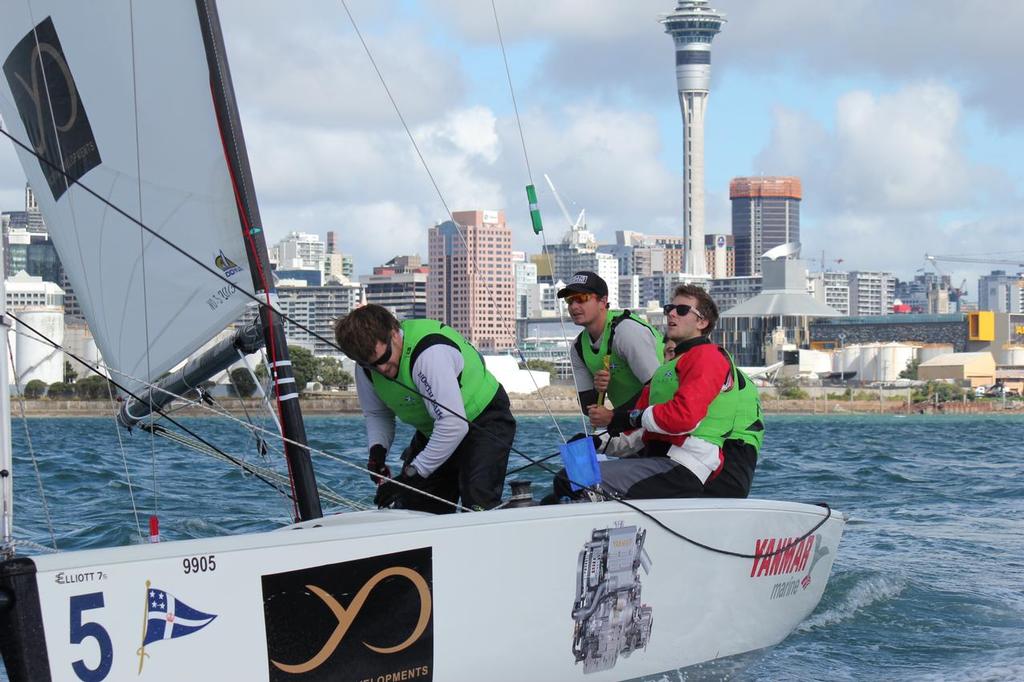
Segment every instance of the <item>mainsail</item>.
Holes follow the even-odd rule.
[[[209,69],[195,4],[187,2],[68,2],[35,0],[4,3],[0,39],[4,76],[0,81],[0,107],[8,132],[65,172],[60,172],[21,148],[18,152],[68,276],[101,351],[116,380],[133,391],[177,364],[240,315],[247,300],[237,289],[253,290],[243,241],[237,202],[211,92]],[[210,266],[223,280],[204,270],[68,180],[79,181],[134,218]]]

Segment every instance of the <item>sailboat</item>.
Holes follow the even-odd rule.
[[[159,408],[160,393],[151,384],[233,320],[250,300],[262,301],[258,334],[266,348],[295,502],[295,523],[279,531],[9,558],[0,563],[0,647],[10,680],[360,680],[618,680],[651,677],[769,647],[784,639],[820,602],[835,558],[846,517],[821,506],[762,500],[653,500],[525,507],[437,516],[404,510],[375,510],[323,516],[280,317],[275,308],[262,226],[215,4],[212,0],[136,3],[29,0],[2,3],[0,110],[105,361],[129,395],[121,420],[130,423]],[[191,385],[238,357],[234,339],[215,354],[163,379],[171,385]]]

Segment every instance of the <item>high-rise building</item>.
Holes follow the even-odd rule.
[[[1024,273],[1010,274],[1003,270],[994,270],[988,275],[981,276],[978,281],[978,296],[979,310],[1010,313],[1019,313],[1024,312]]]
[[[895,297],[895,289],[896,279],[893,273],[884,272],[851,271],[849,275],[850,309],[848,313],[852,316],[870,316],[885,315],[891,313]]]
[[[275,246],[278,268],[291,270],[298,269],[313,269],[322,271],[324,262],[325,246],[320,240],[319,235],[292,231]]]
[[[801,181],[795,177],[738,177],[730,181],[730,197],[732,205],[732,232],[735,242],[736,276],[744,276],[761,273],[761,257],[771,249],[786,243],[800,241],[799,222],[800,203],[802,195]]]
[[[683,232],[686,256],[685,272],[699,277],[705,275],[704,244],[705,203],[704,198],[704,122],[710,83],[711,42],[726,21],[725,15],[709,7],[707,0],[678,0],[675,10],[661,17],[660,22],[674,39],[677,88],[683,122],[683,191],[684,201]]]
[[[537,278],[537,264],[527,261],[525,252],[515,251],[512,254],[515,282],[515,311],[516,319],[527,319],[534,316],[539,316],[540,306],[540,289]]]
[[[735,245],[733,235],[721,234],[710,234],[705,236],[705,260],[706,270],[710,277],[715,278],[735,277]]]
[[[428,233],[428,258],[430,266],[427,288],[427,317],[443,321],[462,334],[481,351],[496,351],[511,348],[515,343],[515,282],[512,262],[511,231],[506,224],[504,212],[499,210],[454,211],[452,218],[431,228]]]
[[[374,267],[373,274],[361,276],[360,281],[364,285],[367,303],[377,304],[389,309],[399,320],[423,318],[427,317],[427,285],[429,268],[422,264],[419,256],[397,256],[383,265]]]
[[[288,342],[305,347],[318,356],[337,356],[341,353],[333,345],[333,325],[337,318],[350,312],[364,302],[362,285],[357,283],[341,284],[336,283],[323,286],[278,287],[278,307],[285,314],[285,332],[288,338]],[[250,320],[254,313],[250,312]]]

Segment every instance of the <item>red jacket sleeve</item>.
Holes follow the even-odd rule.
[[[682,355],[675,367],[679,382],[679,387],[670,401],[652,407],[654,421],[660,431],[666,434],[677,435],[688,433],[694,430],[706,415],[710,404],[720,393],[728,377],[730,367],[728,361],[715,344],[702,344],[694,347]]]

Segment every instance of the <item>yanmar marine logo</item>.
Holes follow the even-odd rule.
[[[431,680],[433,664],[433,609],[431,548],[408,551],[262,577],[266,628],[269,676],[271,680],[320,680],[366,682],[395,682],[399,680]]]
[[[793,595],[800,589],[806,589],[812,582],[811,575],[816,564],[830,553],[828,547],[822,546],[821,535],[811,535],[801,540],[794,538],[767,538],[755,540],[755,554],[759,556],[753,560],[750,572],[750,578],[759,578],[767,576],[792,575],[806,572],[801,578],[794,577],[774,584],[770,599],[776,599]]]

